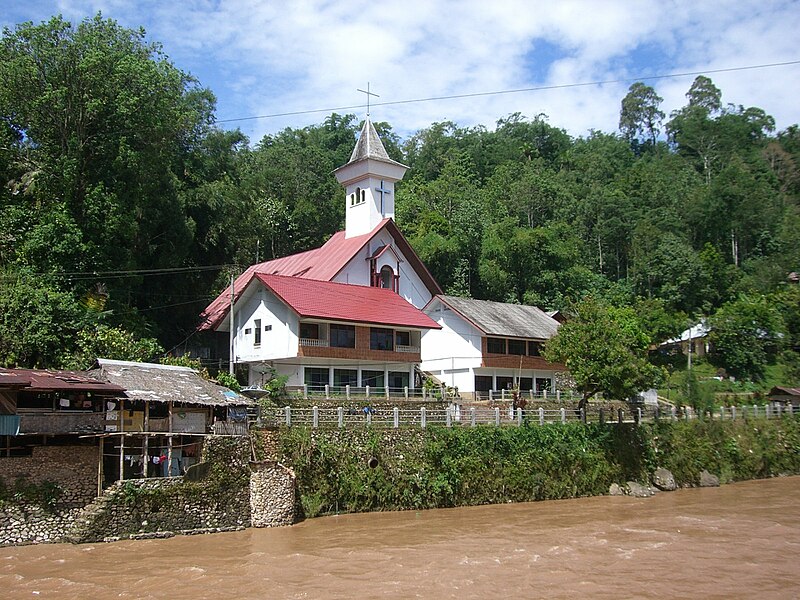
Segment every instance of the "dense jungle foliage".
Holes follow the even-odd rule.
[[[148,359],[191,337],[201,310],[226,284],[229,274],[255,262],[314,248],[344,225],[344,193],[330,172],[348,160],[360,126],[355,115],[331,114],[321,124],[249,140],[239,131],[216,127],[214,94],[170,62],[142,31],[129,30],[99,16],[73,25],[60,18],[3,31],[0,46],[0,366],[84,366],[95,356]],[[398,188],[396,221],[447,293],[580,312],[576,305],[586,298],[642,330],[634,337],[645,346],[669,338],[704,317],[714,326],[714,364],[743,379],[762,379],[767,365],[777,365],[780,381],[790,383],[800,377],[800,288],[788,282],[789,273],[800,271],[800,130],[796,124],[777,132],[773,118],[758,108],[722,103],[722,91],[702,75],[688,87],[686,106],[665,116],[654,88],[636,82],[621,103],[619,132],[594,131],[576,139],[537,112],[533,95],[520,112],[500,118],[492,129],[439,121],[403,140],[385,123],[375,123],[391,156],[411,167]]]

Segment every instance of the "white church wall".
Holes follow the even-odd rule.
[[[421,370],[436,373],[438,378],[449,385],[457,385],[461,391],[472,391],[474,384],[472,372],[474,368],[480,367],[482,356],[480,331],[453,311],[437,300],[424,312],[443,327],[439,330],[428,330],[422,335],[421,350]]]
[[[299,323],[296,315],[270,291],[258,282],[253,282],[248,288],[235,306],[236,332],[234,351],[237,362],[253,362],[297,356]],[[261,343],[256,346],[256,321],[260,321]],[[250,333],[244,333],[249,329]]]

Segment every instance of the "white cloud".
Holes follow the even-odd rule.
[[[800,27],[800,12],[794,2],[665,0],[572,0],[555,3],[547,0],[416,0],[377,2],[366,0],[330,1],[194,0],[179,2],[116,0],[61,0],[57,6],[72,20],[99,11],[129,27],[144,25],[151,39],[159,40],[178,67],[196,73],[219,97],[218,117],[227,118],[361,104],[365,98],[355,90],[370,83],[382,102],[591,81],[622,79],[638,75],[713,69],[799,59],[795,36]],[[620,102],[630,82],[595,86],[375,107],[372,118],[391,122],[396,131],[406,135],[435,121],[449,119],[466,126],[482,124],[491,127],[497,119],[517,110],[530,117],[544,111],[552,124],[567,129],[572,135],[584,135],[589,129],[616,130]],[[780,128],[800,120],[796,100],[800,66],[710,75],[730,103],[759,106],[776,117]],[[256,142],[263,133],[318,122],[326,115],[316,113],[303,116],[242,122],[241,126]],[[649,81],[665,99],[663,108],[667,113],[681,106],[692,77]],[[34,1],[29,7],[33,21],[48,18],[47,8]],[[18,7],[12,18],[26,12]]]

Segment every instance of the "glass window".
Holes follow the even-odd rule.
[[[548,378],[536,378],[536,391],[539,392],[546,390],[549,391],[551,390],[551,380]]]
[[[254,345],[261,345],[261,337],[262,333],[261,326],[261,319],[254,319]]]
[[[528,344],[528,356],[540,356],[541,352],[541,342],[529,341]]]
[[[380,275],[380,287],[387,289],[394,289],[394,275],[393,271],[391,267],[386,265],[381,268]]]
[[[409,372],[389,372],[389,388],[401,389],[409,386]]]
[[[329,368],[318,368],[306,367],[304,370],[304,383],[311,388],[319,389],[329,384]]]
[[[362,387],[368,386],[372,388],[380,388],[384,386],[384,371],[376,371],[362,370]]]
[[[57,396],[53,393],[44,392],[40,393],[19,391],[17,399],[17,409],[53,409],[56,397]]]
[[[491,338],[487,338],[487,352],[494,354],[506,354],[506,340],[502,338],[493,338],[489,337]]]
[[[483,392],[487,392],[492,389],[492,376],[476,375],[475,378],[475,387],[476,391]]]
[[[395,341],[396,345],[401,346],[411,346],[411,332],[407,331],[395,331]]]
[[[357,386],[357,370],[353,369],[334,369],[334,386],[339,387],[344,387],[348,385],[353,387]]]
[[[393,350],[393,343],[394,333],[392,329],[374,328],[370,328],[370,348],[373,350]]]
[[[319,339],[319,325],[315,323],[300,323],[300,338],[307,339],[313,339],[315,340]]]
[[[533,377],[519,377],[519,387],[521,391],[528,391],[532,389],[533,383]]]
[[[343,325],[331,324],[329,333],[330,337],[330,347],[355,348],[355,327],[350,325]]]
[[[523,356],[526,354],[526,340],[508,339],[508,354]]]
[[[497,389],[500,390],[506,389],[507,390],[514,388],[514,382],[513,377],[505,377],[497,376],[496,381]]]

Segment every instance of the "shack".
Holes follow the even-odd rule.
[[[253,402],[228,389],[202,377],[189,367],[99,359],[89,375],[97,380],[115,385],[125,390],[123,397],[107,402],[103,432],[98,435],[102,460],[102,481],[108,483],[123,479],[171,476],[181,475],[201,457],[203,440],[208,436],[245,436],[248,431],[248,411],[256,406]]]

